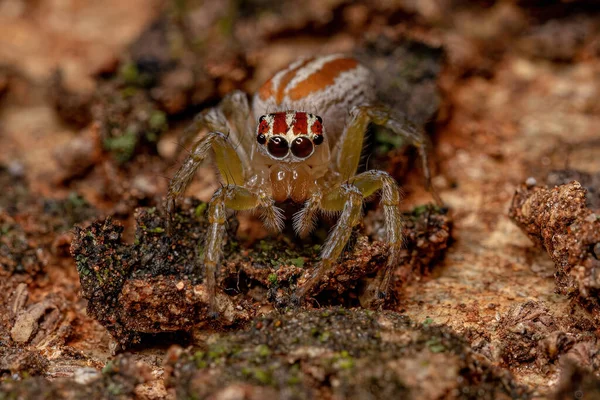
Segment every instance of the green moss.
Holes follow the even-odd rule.
[[[210,360],[215,360],[220,358],[226,356],[228,352],[225,346],[221,344],[218,343],[213,345],[209,348],[207,355]]]
[[[262,251],[267,252],[271,251],[274,247],[273,244],[270,243],[264,240],[261,240],[258,245],[258,249],[259,249]]]
[[[112,361],[108,361],[102,369],[102,374],[107,375],[112,373],[114,369],[114,366]]]
[[[346,351],[344,350],[339,353],[335,358],[334,356],[334,366],[338,369],[345,370],[349,370],[354,368],[355,364],[354,358]]]
[[[138,88],[131,86],[130,86],[123,88],[120,93],[124,100],[132,97],[136,95],[138,92],[139,91]]]
[[[11,229],[10,225],[6,224],[3,224],[0,228],[0,235],[7,235]]]
[[[77,193],[75,192],[70,192],[67,198],[68,204],[74,208],[80,208],[85,207],[89,205],[85,199]]]
[[[446,348],[438,337],[434,337],[427,341],[426,344],[430,351],[434,353],[440,353],[446,351]]]
[[[440,208],[435,205],[431,204],[426,204],[415,207],[411,212],[414,217],[419,217],[426,213],[438,213],[440,212]]]
[[[268,275],[268,280],[271,286],[272,285],[276,285],[278,281],[278,279],[277,274],[273,273],[272,273]]]
[[[105,138],[103,142],[103,146],[106,150],[110,151],[118,162],[123,163],[129,160],[133,156],[138,140],[135,130],[132,128],[127,130],[123,135],[115,137]]]
[[[255,379],[259,382],[264,385],[271,385],[273,382],[272,372],[268,370],[258,368],[253,371],[253,375]]]
[[[324,343],[328,341],[331,335],[328,331],[321,333],[318,338],[319,342]]]
[[[114,382],[111,382],[107,385],[106,390],[110,395],[114,396],[118,396],[122,394],[122,389],[120,385]]]
[[[159,131],[166,130],[168,126],[167,125],[167,118],[166,114],[162,111],[158,110],[154,110],[151,115],[149,121],[149,126],[151,129]]]
[[[121,64],[119,71],[119,76],[127,86],[126,90],[134,86],[145,87],[151,85],[152,81],[152,77],[148,74],[141,72],[135,62],[131,61]]]
[[[119,74],[122,79],[128,84],[136,84],[139,79],[140,75],[137,66],[134,62],[128,62],[120,66]]]
[[[195,352],[192,358],[195,364],[198,369],[203,369],[207,367],[208,365],[207,361],[205,360],[206,356],[206,353],[202,351],[198,351],[196,352]]]
[[[209,396],[222,390],[223,386],[234,382],[252,385],[272,386],[280,396],[284,394],[291,398],[316,398],[321,387],[331,390],[332,398],[379,398],[378,394],[385,393],[391,398],[411,398],[408,388],[400,376],[386,367],[390,361],[412,359],[426,347],[432,353],[445,352],[461,356],[442,358],[440,368],[446,367],[446,362],[457,366],[463,378],[456,388],[460,392],[466,389],[497,394],[508,394],[507,398],[528,398],[519,394],[520,388],[498,376],[484,363],[476,363],[475,370],[468,346],[448,332],[436,327],[424,327],[422,323],[413,325],[406,317],[387,312],[370,314],[362,310],[345,310],[340,308],[306,312],[274,313],[260,318],[260,327],[255,324],[248,330],[231,334],[222,341],[221,347],[228,349],[238,346],[242,349],[236,356],[228,356],[220,359],[218,368],[210,369],[214,374],[210,382],[200,378],[193,366],[178,361],[173,376],[177,381],[179,398],[188,398],[200,384],[206,385],[205,396]],[[393,333],[407,339],[387,341],[376,337],[379,331]],[[316,382],[310,374],[305,378],[302,371],[323,371],[327,378],[322,382]],[[388,321],[383,325],[379,322],[382,315]],[[334,381],[340,384],[329,385]]]
[[[270,356],[272,352],[268,346],[264,344],[263,344],[256,346],[255,352],[261,357],[266,357]]]
[[[298,258],[289,259],[288,262],[295,266],[300,268],[304,267],[304,265],[305,261],[303,257],[296,257]]]

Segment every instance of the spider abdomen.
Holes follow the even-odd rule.
[[[339,54],[301,59],[276,73],[273,77],[263,84],[253,98],[253,111],[256,118],[264,114],[287,110],[306,111],[313,113],[322,117],[330,139],[330,146],[335,144],[341,133],[349,111],[353,106],[373,103],[376,97],[375,80],[370,70],[353,58]]]

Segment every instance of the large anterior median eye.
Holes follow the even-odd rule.
[[[314,146],[311,140],[305,137],[299,137],[294,140],[291,147],[292,152],[296,157],[301,158],[305,158],[311,155],[313,151]]]
[[[289,149],[289,145],[287,141],[283,137],[279,136],[275,136],[268,140],[268,146],[267,144],[268,151],[273,157],[278,158],[284,158],[288,153]]]

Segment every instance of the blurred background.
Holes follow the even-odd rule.
[[[75,224],[83,225],[109,214],[125,226],[125,238],[133,243],[135,208],[160,205],[185,149],[178,148],[178,137],[199,110],[215,105],[229,91],[240,88],[250,94],[276,71],[299,57],[337,52],[355,54],[377,73],[379,98],[425,128],[432,140],[433,184],[451,212],[454,244],[433,274],[404,286],[397,311],[418,322],[432,319],[459,334],[485,361],[509,371],[526,392],[545,396],[571,381],[558,359],[572,349],[571,358],[597,375],[600,370],[595,339],[597,323],[565,296],[555,294],[554,263],[531,243],[507,215],[516,188],[524,182],[562,184],[577,178],[588,190],[589,208],[600,209],[600,3],[593,0],[385,0],[363,1],[333,0],[218,0],[209,1],[177,0],[0,0],[0,361],[0,377],[37,375],[49,378],[73,378],[83,366],[97,372],[113,358],[114,344],[101,326],[86,314],[74,261],[69,252]],[[373,138],[371,165],[389,171],[403,185],[405,211],[433,200],[424,188],[421,169],[411,165],[415,155],[397,137],[381,131]],[[164,347],[135,354],[134,361],[144,363],[149,372],[139,398],[162,398],[166,393],[162,380]],[[209,164],[201,170],[187,193],[207,201],[219,184]],[[547,338],[556,329],[584,344],[577,348],[572,341],[545,356],[531,330]],[[247,240],[265,234],[260,224],[242,220],[238,234]],[[16,320],[27,313],[31,322],[15,334]],[[531,316],[528,330],[509,330]],[[523,304],[535,310],[524,318]],[[366,232],[374,233],[367,221]]]

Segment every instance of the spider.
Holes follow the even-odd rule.
[[[251,109],[245,93],[238,91],[228,94],[218,106],[201,112],[184,135],[183,142],[188,142],[201,130],[208,130],[207,134],[195,142],[190,153],[170,182],[166,202],[168,221],[172,221],[176,201],[184,193],[202,162],[212,153],[223,185],[213,195],[207,210],[208,228],[202,263],[205,269],[205,279],[211,312],[216,310],[217,271],[222,260],[227,209],[238,211],[258,210],[267,229],[280,232],[284,226],[284,216],[277,204],[288,200],[303,205],[293,218],[294,231],[301,237],[308,235],[314,227],[319,214],[339,213],[337,222],[323,245],[318,264],[307,279],[297,287],[295,294],[299,302],[314,293],[325,274],[339,258],[349,239],[353,228],[361,221],[364,199],[379,191],[385,219],[385,240],[390,248],[387,263],[367,289],[367,296],[375,304],[385,298],[402,246],[402,221],[399,205],[401,198],[398,185],[394,178],[384,171],[372,170],[357,174],[368,123],[380,125],[403,137],[418,149],[428,187],[431,189],[427,155],[427,140],[423,132],[408,121],[397,117],[389,108],[377,104],[374,74],[354,58],[337,54],[298,60],[276,74],[262,86],[254,96]]]

